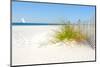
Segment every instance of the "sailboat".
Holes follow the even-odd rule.
[[[25,19],[23,18],[21,18],[21,22],[24,23],[25,23]]]

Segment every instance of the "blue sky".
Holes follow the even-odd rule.
[[[90,20],[88,19],[95,15],[95,7],[93,6],[85,6],[69,5],[53,4],[40,3],[24,2],[16,2],[16,1],[12,3],[12,21],[15,22],[21,22],[21,18],[24,18],[26,22],[37,23],[54,23],[63,20],[69,20],[74,23],[79,19],[83,21]]]

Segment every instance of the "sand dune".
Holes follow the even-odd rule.
[[[61,42],[54,44],[49,43],[49,41],[52,37],[52,34],[53,30],[57,30],[58,28],[58,26],[38,26],[40,27],[36,26],[13,26],[12,31],[13,35],[12,36],[12,64],[14,65],[18,65],[33,64],[50,63],[64,62],[68,62],[81,61],[95,60],[95,49],[93,49],[87,44],[78,44],[75,42],[74,41],[70,43],[65,44]]]

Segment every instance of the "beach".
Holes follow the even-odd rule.
[[[56,25],[35,25],[33,26],[12,26],[12,65],[19,65],[34,64],[38,64],[51,63],[68,62],[86,61],[94,61],[95,59],[95,49],[91,48],[88,43],[84,44],[79,44],[75,42],[65,44],[61,42],[56,43],[54,44],[49,41],[51,40],[54,33],[53,32],[57,30],[59,28],[59,24],[58,26]]]

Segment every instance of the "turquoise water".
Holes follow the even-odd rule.
[[[37,22],[39,23],[26,22],[27,23],[19,22],[13,22],[12,25],[66,25],[63,23],[41,23]]]
[[[12,22],[12,25],[65,25],[67,23],[35,23],[29,22],[25,23],[19,22]],[[73,25],[79,25],[77,24],[70,24]],[[89,25],[87,24],[81,24],[84,25]]]

